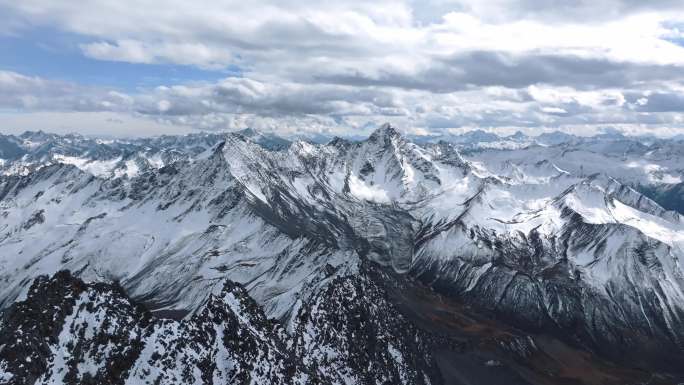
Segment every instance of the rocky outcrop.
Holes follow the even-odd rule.
[[[268,319],[261,308],[240,285],[227,280],[220,295],[212,295],[196,313],[181,320],[159,319],[129,299],[119,286],[101,283],[87,284],[63,270],[51,278],[41,276],[32,285],[26,300],[15,303],[4,313],[0,330],[0,381],[5,384],[44,384],[53,383],[76,384],[264,384],[441,384],[441,378],[424,339],[414,326],[398,313],[375,284],[361,276],[337,277],[308,302],[301,305],[290,334],[276,321]]]

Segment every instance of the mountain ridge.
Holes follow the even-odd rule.
[[[41,151],[32,165],[24,158],[4,170],[24,169],[0,175],[0,250],[0,303],[4,309],[29,294],[29,284],[35,277],[67,268],[86,281],[119,282],[129,296],[155,313],[197,314],[205,303],[219,294],[226,279],[241,283],[267,316],[292,326],[302,305],[316,299],[342,277],[356,276],[364,263],[373,263],[405,280],[415,280],[439,294],[465,304],[528,332],[547,332],[559,339],[625,365],[644,365],[655,370],[674,370],[684,336],[684,284],[682,269],[684,222],[679,214],[666,210],[625,183],[609,176],[581,173],[563,157],[551,160],[532,150],[483,149],[492,158],[475,158],[451,142],[417,145],[386,124],[362,142],[339,140],[320,145],[297,140],[285,148],[268,148],[241,134],[171,138],[122,146],[118,154],[69,143],[48,147],[71,150],[68,154]],[[86,153],[115,155],[116,163],[99,157],[87,158]],[[350,345],[338,354],[351,354]],[[550,150],[568,151],[564,145]],[[383,368],[391,366],[383,355]],[[634,354],[620,354],[627,348]]]

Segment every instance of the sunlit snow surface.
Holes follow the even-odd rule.
[[[136,146],[134,151],[115,151],[102,141],[84,150],[70,148],[69,154],[56,151],[3,163],[0,185],[0,297],[3,307],[22,296],[33,277],[66,268],[89,280],[118,281],[135,297],[158,309],[194,309],[227,278],[243,283],[270,316],[286,318],[293,307],[329,272],[352,269],[361,254],[402,271],[435,264],[447,272],[452,263],[467,263],[473,270],[462,287],[472,291],[507,247],[528,247],[529,237],[539,236],[549,253],[541,263],[551,267],[563,252],[590,285],[600,291],[611,281],[641,282],[632,254],[639,244],[651,244],[648,256],[659,269],[651,271],[663,284],[663,302],[684,306],[681,283],[684,242],[684,222],[679,214],[668,212],[627,186],[627,182],[675,183],[681,179],[681,155],[674,149],[631,155],[619,147],[615,159],[608,157],[610,148],[515,145],[488,145],[462,155],[457,148],[447,143],[416,145],[387,125],[362,142],[336,140],[319,146],[299,141],[277,151],[269,149],[238,133],[212,138],[169,138]],[[584,225],[598,226],[594,242],[579,242],[576,232]],[[46,144],[30,143],[26,147],[39,149]],[[554,241],[569,238],[566,246]]]

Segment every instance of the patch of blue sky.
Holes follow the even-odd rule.
[[[660,25],[665,29],[670,32],[664,36],[663,39],[674,44],[684,47],[684,23],[680,22],[676,22],[665,22]]]
[[[49,79],[73,82],[83,85],[112,87],[123,91],[167,85],[182,84],[196,82],[209,82],[228,77],[242,77],[242,70],[236,66],[215,70],[208,70],[190,66],[167,64],[147,64],[100,60],[89,58],[82,53],[79,45],[90,42],[86,37],[45,28],[40,28],[22,32],[14,36],[0,36],[0,70],[12,71],[28,76],[36,76]]]

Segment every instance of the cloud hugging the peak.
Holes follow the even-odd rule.
[[[581,133],[599,132],[608,126],[632,133],[670,135],[684,132],[684,5],[676,1],[599,0],[595,1],[518,0],[340,1],[335,2],[275,1],[173,1],[143,0],[130,5],[111,0],[81,2],[33,0],[15,1],[0,0],[0,45],[7,57],[0,60],[0,110],[28,115],[36,113],[118,113],[163,124],[204,129],[234,129],[256,125],[276,131],[333,131],[338,134],[358,135],[387,120],[404,130],[423,133],[480,129],[509,133],[522,129],[530,133],[561,129]],[[78,122],[69,123],[78,132]]]

